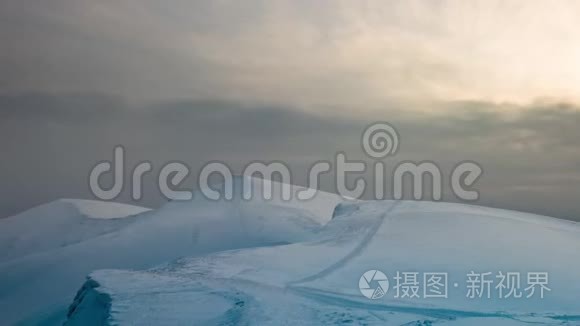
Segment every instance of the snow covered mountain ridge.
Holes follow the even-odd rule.
[[[580,265],[575,258],[580,250],[580,225],[528,214],[455,204],[383,201],[341,204],[334,218],[319,231],[314,239],[294,243],[214,253],[208,256],[188,258],[145,271],[104,270],[93,273],[78,293],[68,312],[68,325],[85,324],[97,316],[100,324],[216,324],[278,325],[286,323],[311,325],[328,324],[419,324],[486,325],[491,323],[505,325],[533,323],[546,324],[574,324],[580,320],[577,298],[580,288],[577,278]],[[510,298],[466,296],[466,276],[475,271],[484,272],[506,272],[546,271],[550,276],[550,293],[545,296]],[[397,295],[394,286],[396,272],[446,273],[449,281],[446,298],[426,298],[419,286],[417,296]],[[392,287],[378,300],[370,300],[361,294],[358,280],[367,270],[380,270],[390,277]]]
[[[149,211],[149,209],[130,205],[78,199],[62,199],[38,206],[11,217],[0,220],[0,263],[13,258],[20,258],[27,255],[51,250],[87,240],[116,230],[131,222],[131,217]]]
[[[448,203],[387,201],[348,202],[335,195],[319,192],[316,198],[309,202],[255,199],[251,201],[209,201],[200,198],[185,202],[175,200],[154,211],[143,210],[133,217],[109,219],[78,219],[79,209],[56,211],[41,209],[30,215],[45,216],[28,221],[48,220],[46,213],[66,224],[75,241],[61,242],[63,235],[48,227],[43,245],[32,245],[29,239],[14,243],[0,263],[0,307],[5,323],[56,325],[65,322],[69,325],[144,324],[167,325],[200,324],[214,325],[345,324],[427,324],[436,323],[457,325],[490,324],[509,325],[527,323],[574,325],[580,321],[577,295],[580,291],[580,263],[577,258],[580,251],[580,227],[577,223],[524,213]],[[498,298],[496,289],[498,273],[517,272],[521,275],[519,291],[524,292],[528,272],[546,272],[550,277],[545,296]],[[467,275],[493,272],[493,297],[469,297]],[[447,273],[446,298],[424,298],[423,279],[424,273]],[[382,271],[391,283],[385,289],[373,281],[367,286],[384,291],[373,300],[364,297],[360,287],[362,276],[369,270]],[[141,210],[103,203],[91,203],[91,216],[114,216]],[[407,288],[395,288],[397,273],[418,276],[419,285],[407,284]],[[12,229],[26,235],[33,224],[22,218],[22,225],[13,221]],[[0,221],[0,240],[4,235],[4,221]],[[410,294],[416,292],[419,296],[401,296],[404,289]]]
[[[335,195],[320,192],[314,199],[299,206],[274,198],[268,201],[260,200],[258,195],[255,200],[211,201],[197,195],[192,201],[173,201],[154,211],[114,203],[61,200],[36,207],[14,217],[0,220],[0,242],[3,246],[0,250],[0,309],[3,323],[12,324],[18,322],[61,324],[78,288],[88,274],[97,269],[110,268],[146,269],[186,256],[197,256],[219,251],[300,241],[314,236],[317,231],[331,216],[333,208],[343,199]],[[82,210],[89,212],[90,216],[83,215]],[[255,187],[262,185],[255,180]],[[138,214],[119,218],[126,214]],[[104,216],[117,218],[94,218]]]

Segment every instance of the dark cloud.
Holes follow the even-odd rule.
[[[337,151],[344,151],[351,159],[367,159],[359,146],[363,127],[375,121],[387,121],[397,127],[401,136],[401,149],[397,156],[386,161],[390,169],[401,160],[429,160],[437,162],[446,174],[458,162],[470,159],[481,164],[486,172],[477,185],[482,197],[476,204],[513,209],[572,219],[580,218],[577,200],[580,195],[580,150],[578,146],[580,109],[566,104],[537,103],[529,107],[511,111],[500,105],[482,102],[440,103],[445,109],[436,115],[416,115],[394,107],[377,113],[372,119],[364,116],[315,113],[280,107],[254,107],[219,101],[188,101],[159,103],[142,107],[129,106],[119,98],[92,94],[60,96],[36,94],[0,97],[0,181],[0,216],[7,216],[34,205],[61,197],[91,198],[87,183],[89,171],[100,160],[111,159],[113,147],[120,144],[126,147],[129,168],[142,160],[150,160],[156,170],[146,181],[145,200],[136,204],[155,207],[165,202],[153,184],[155,172],[166,162],[176,160],[188,163],[192,171],[188,186],[195,184],[194,176],[204,163],[213,160],[225,161],[238,171],[251,160],[283,160],[291,166],[296,183],[305,184],[307,167],[319,159],[331,160]],[[333,179],[328,176],[323,179],[322,189],[332,191]],[[130,203],[127,188],[119,200]],[[454,196],[447,194],[444,200],[455,201]]]

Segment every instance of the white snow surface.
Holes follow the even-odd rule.
[[[154,211],[136,209],[139,214],[130,217],[109,219],[87,218],[81,211],[96,217],[122,215],[130,211],[126,206],[114,205],[121,210],[113,215],[114,208],[107,207],[107,203],[93,203],[65,200],[60,200],[28,211],[20,215],[1,221],[0,242],[3,246],[0,252],[0,309],[3,323],[12,323],[59,325],[65,320],[67,308],[72,301],[78,288],[88,274],[97,269],[110,268],[145,269],[183,257],[193,257],[233,249],[276,245],[304,241],[314,238],[323,224],[331,218],[333,209],[342,199],[338,196],[321,192],[309,202],[285,201],[276,197],[267,201],[258,196],[249,201],[242,200],[238,191],[232,201],[215,201],[207,200],[197,193],[193,201],[173,201]],[[240,189],[241,179],[236,178],[235,189]],[[254,187],[260,187],[255,179],[249,179]]]
[[[35,208],[11,218],[0,221],[0,324],[61,325],[64,321],[69,325],[303,325],[343,324],[420,325],[442,324],[459,325],[580,324],[580,307],[577,302],[580,291],[580,226],[576,223],[535,215],[468,205],[422,202],[376,201],[346,201],[335,195],[321,192],[311,201],[283,200],[276,182],[273,200],[262,200],[261,180],[236,178],[234,200],[210,201],[196,193],[192,201],[173,201],[154,211],[108,203],[62,200]],[[465,277],[470,271],[483,272],[514,271],[523,272],[544,271],[550,274],[550,290],[543,299],[466,299]],[[449,276],[449,299],[400,299],[394,297],[394,275],[395,271],[446,272]],[[371,269],[381,270],[390,277],[391,287],[383,298],[369,301],[358,289],[360,275]],[[242,182],[250,182],[255,195],[248,201],[241,199]],[[291,185],[293,193],[305,189]]]
[[[80,213],[89,218],[104,219],[108,219],[123,218],[129,216],[135,215],[151,210],[148,208],[112,202],[107,202],[92,200],[70,199],[61,199],[62,202],[68,203],[74,205]]]
[[[68,325],[84,325],[92,321],[98,324],[231,325],[313,325],[346,324],[426,325],[437,324],[462,325],[508,325],[529,324],[579,325],[580,321],[580,308],[578,304],[580,264],[577,258],[580,251],[580,226],[575,223],[534,215],[474,206],[441,203],[384,201],[342,204],[336,211],[334,218],[317,233],[315,238],[293,243],[220,252],[200,257],[190,257],[144,271],[103,270],[92,273],[70,307]],[[382,299],[370,300],[359,293],[358,279],[366,270],[379,269],[392,277],[396,271],[448,272],[450,284],[459,283],[458,288],[450,285],[448,298],[396,298],[392,288]],[[496,297],[470,299],[466,297],[465,277],[470,271],[487,272],[509,272],[545,271],[549,273],[551,290],[542,298],[500,299]]]
[[[132,216],[148,211],[150,209],[124,204],[89,200],[71,199],[62,199],[32,208],[9,218],[0,219],[0,263],[15,258],[20,258],[32,254],[56,249],[87,240],[118,229],[124,225],[130,223]],[[98,219],[111,219],[104,221]]]

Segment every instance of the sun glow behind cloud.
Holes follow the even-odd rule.
[[[165,2],[128,0],[124,1],[54,0],[51,6],[31,0],[3,5],[2,15],[11,16],[0,24],[20,29],[19,38],[12,35],[4,27],[0,37],[10,50],[1,55],[3,68],[11,79],[2,81],[3,88],[13,91],[94,91],[119,94],[131,100],[193,99],[210,98],[313,108],[328,107],[362,107],[377,108],[398,101],[441,101],[472,100],[524,104],[544,97],[560,101],[577,101],[580,91],[580,3],[573,1],[281,1],[226,1],[196,2],[177,0]],[[43,56],[31,56],[42,49]]]

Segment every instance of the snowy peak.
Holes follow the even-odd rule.
[[[224,182],[215,183],[209,186],[209,190],[218,192],[220,195],[220,200],[214,200],[208,199],[201,190],[195,193],[191,201],[177,200],[164,205],[170,207],[183,207],[180,209],[188,209],[195,210],[201,205],[206,205],[207,203],[220,204],[226,202],[234,203],[242,207],[261,205],[273,207],[277,207],[297,211],[301,211],[318,224],[326,224],[332,217],[334,209],[337,205],[345,200],[339,195],[305,187],[278,182],[254,177],[240,176],[234,176],[232,181],[231,190],[232,200],[225,200],[226,191]],[[297,195],[307,193],[313,194],[312,198],[306,199],[299,199]],[[290,198],[285,198],[283,194],[285,190],[289,190]],[[265,196],[270,192],[270,197]],[[161,210],[166,209],[163,206]]]
[[[580,248],[580,230],[576,224],[540,216],[474,206],[440,203],[384,201],[351,203],[338,205],[332,220],[318,232],[316,238],[286,245],[244,249],[185,259],[147,271],[138,272],[106,270],[93,273],[70,310],[69,321],[72,325],[81,324],[95,314],[105,315],[111,323],[128,323],[213,324],[282,324],[291,321],[295,324],[323,324],[346,323],[358,320],[365,324],[448,324],[471,325],[535,323],[555,325],[580,320],[577,298],[580,288],[576,281],[580,264],[576,258]],[[526,272],[547,272],[550,278],[549,291],[544,298],[536,297],[505,300],[497,297],[468,299],[466,274],[483,272],[500,273],[515,272],[522,273],[522,293],[527,281]],[[394,290],[396,272],[445,273],[448,285],[445,299],[420,297],[412,298],[397,297]],[[369,270],[379,270],[390,278],[391,288],[385,288],[381,298],[371,301],[361,294],[358,279]],[[90,297],[107,297],[108,305],[95,305]],[[338,316],[336,310],[348,312]],[[421,273],[417,282],[423,282]],[[156,314],[146,314],[153,309]]]
[[[147,208],[115,203],[88,200],[70,199],[60,199],[55,201],[38,206],[11,217],[0,220],[0,262],[15,258],[21,258],[25,256],[53,250],[91,239],[97,236],[117,230],[133,221],[131,217],[149,211]]]
[[[183,257],[196,257],[218,252],[253,247],[268,247],[310,240],[314,238],[324,223],[329,220],[335,205],[341,200],[338,196],[321,193],[315,199],[304,203],[279,200],[275,197],[270,200],[263,200],[256,196],[250,200],[212,201],[197,195],[190,201],[173,201],[156,210],[150,211],[105,203],[70,200],[61,200],[38,207],[2,222],[0,233],[0,242],[6,250],[0,252],[0,307],[9,312],[2,317],[9,323],[17,322],[28,316],[33,316],[39,320],[49,315],[64,319],[63,311],[71,302],[78,287],[89,273],[102,268],[141,269],[150,268]],[[144,210],[145,212],[134,216],[118,217]],[[31,275],[35,277],[34,282],[29,282]],[[21,284],[17,289],[11,284]]]
[[[140,214],[151,210],[148,208],[125,204],[92,200],[72,199],[61,199],[56,202],[59,202],[73,205],[77,209],[80,214],[89,218],[102,219],[109,219],[122,218]]]
[[[35,324],[46,322],[46,315],[60,325],[64,320],[66,307],[70,305],[68,324],[85,325],[101,320],[114,324],[284,324],[331,324],[358,321],[366,324],[445,323],[474,324],[473,315],[482,317],[481,325],[527,319],[539,323],[556,321],[561,317],[580,319],[577,303],[580,242],[580,227],[575,223],[534,215],[475,206],[443,203],[387,201],[345,201],[340,196],[319,191],[313,199],[306,201],[295,198],[296,191],[311,191],[303,187],[289,186],[294,196],[290,201],[281,197],[281,184],[273,181],[273,197],[267,201],[262,195],[262,179],[249,178],[246,188],[253,191],[252,199],[243,199],[243,178],[234,178],[234,200],[210,200],[196,193],[193,200],[171,202],[156,210],[112,203],[65,199],[40,206],[0,222],[0,305],[5,312],[2,320],[10,324],[32,316]],[[469,271],[481,272],[518,271],[549,272],[552,292],[546,299],[533,301],[467,300],[463,281]],[[447,272],[450,279],[449,296],[446,300],[401,300],[393,297],[393,290],[384,289],[384,298],[370,302],[360,293],[358,278],[368,270],[381,270],[393,283],[396,271]],[[74,295],[89,273],[90,277],[73,301]]]
[[[75,199],[67,198],[61,198],[47,203],[36,206],[11,217],[4,219],[0,219],[0,223],[14,218],[21,219],[39,219],[50,218],[56,216],[71,216],[100,219],[110,219],[127,217],[139,214],[151,210],[148,208],[119,203],[94,200]]]

